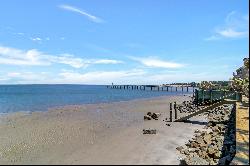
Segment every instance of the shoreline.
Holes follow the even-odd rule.
[[[164,98],[172,98],[176,96],[184,96],[188,97],[189,95],[191,98],[192,94],[184,93],[182,94],[167,95],[157,96],[153,96],[144,98],[140,98],[117,101],[105,102],[90,103],[76,104],[72,104],[61,106],[57,106],[48,108],[47,110],[41,111],[26,111],[8,112],[0,112],[0,121],[2,117],[6,117],[6,116],[18,114],[25,115],[29,115],[33,113],[40,113],[53,111],[62,109],[67,108],[74,107],[78,107],[92,105],[98,105],[113,104],[131,102],[143,101],[156,100]]]
[[[0,150],[0,163],[3,164],[96,164],[179,164],[176,147],[181,145],[193,136],[193,132],[197,129],[201,129],[203,125],[180,123],[171,123],[171,126],[167,126],[164,119],[169,116],[169,102],[177,101],[181,102],[190,98],[187,96],[180,95],[178,96],[162,96],[149,99],[140,99],[129,101],[125,101],[97,104],[89,104],[74,106],[70,106],[51,111],[41,112],[33,112],[27,116],[14,115],[12,116],[7,116],[4,122],[0,124],[0,135],[1,139]],[[143,117],[148,111],[161,113],[159,120],[144,121]],[[154,128],[158,131],[156,135],[142,135],[142,129]],[[200,116],[195,118],[205,119]]]

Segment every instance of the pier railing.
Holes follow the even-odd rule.
[[[241,101],[242,97],[242,94],[238,92],[233,91],[219,90],[200,90],[196,89],[195,92],[195,96],[194,100],[195,104],[200,105],[210,104],[215,102],[224,100],[225,99],[229,99],[234,100]]]

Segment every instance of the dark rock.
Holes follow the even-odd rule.
[[[147,113],[148,116],[152,116],[152,113],[150,112]]]
[[[187,165],[186,161],[183,159],[181,161],[180,159],[180,164],[178,165]]]
[[[159,113],[153,113],[151,116],[152,118],[156,120],[157,119],[158,121],[158,119],[161,114]]]
[[[201,133],[201,131],[197,129],[197,131],[196,129],[194,133]]]
[[[144,120],[151,120],[151,117],[147,115],[145,115],[144,118]]]
[[[143,129],[143,134],[156,134],[156,129]]]

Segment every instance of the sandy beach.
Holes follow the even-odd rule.
[[[185,100],[190,100],[188,96],[169,96],[167,97],[156,97],[154,98],[110,103],[78,105],[76,106],[69,106],[55,109],[44,112],[22,113],[14,113],[0,118],[0,164],[179,164],[178,155],[176,148],[191,139],[196,129],[201,129],[205,126],[198,123],[166,122],[162,120],[169,117],[169,103],[176,101],[179,103]],[[159,120],[144,121],[143,117],[148,111],[161,113]],[[143,135],[142,129],[157,129],[157,134]],[[200,120],[205,121],[204,116],[196,116],[194,121]],[[172,125],[167,127],[166,123]]]

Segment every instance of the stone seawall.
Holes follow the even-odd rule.
[[[232,105],[224,105],[216,108],[207,112],[208,123],[203,130],[196,130],[193,138],[184,145],[176,148],[180,153],[181,165],[187,164],[188,165],[228,165],[232,160],[234,158],[236,146],[235,143],[235,105],[231,104]]]

